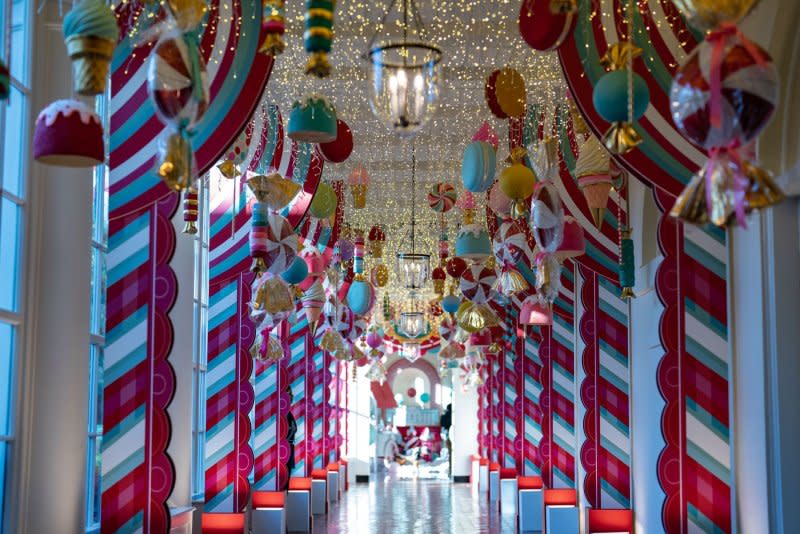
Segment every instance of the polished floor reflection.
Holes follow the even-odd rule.
[[[314,518],[313,532],[321,534],[348,533],[405,534],[451,533],[456,534],[498,533],[515,533],[515,517],[512,513],[501,518],[497,510],[490,510],[485,497],[479,498],[469,484],[452,484],[447,481],[423,479],[412,480],[401,479],[393,472],[377,477],[373,475],[369,483],[352,484],[343,501],[331,508],[326,516],[318,516]]]

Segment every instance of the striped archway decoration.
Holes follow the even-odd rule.
[[[178,281],[169,264],[175,246],[175,232],[170,220],[178,205],[178,199],[152,171],[158,140],[164,130],[148,97],[146,82],[149,45],[136,48],[128,33],[127,21],[143,8],[143,2],[121,2],[117,8],[123,39],[115,49],[111,67],[111,97],[109,105],[109,249],[107,259],[107,341],[104,370],[101,531],[106,532],[168,532],[171,518],[166,504],[174,485],[174,468],[166,451],[170,441],[171,428],[167,408],[174,393],[174,372],[168,360],[173,341],[172,326],[168,315],[177,294]],[[257,53],[260,29],[260,13],[251,2],[212,0],[201,40],[201,52],[208,65],[211,103],[192,141],[199,174],[209,168],[245,127],[267,82],[273,62]],[[232,72],[247,73],[241,76],[231,76]]]
[[[665,308],[661,320],[661,337],[665,352],[659,368],[658,385],[667,404],[660,418],[665,443],[656,472],[665,497],[662,513],[663,526],[669,534],[683,534],[687,532],[731,532],[731,482],[728,390],[729,386],[726,275],[727,246],[725,233],[714,229],[689,227],[664,215],[706,156],[678,133],[670,119],[669,92],[673,72],[702,37],[689,29],[671,0],[637,0],[632,40],[645,51],[635,68],[650,88],[651,103],[636,129],[645,141],[635,150],[616,161],[643,182],[653,187],[662,214],[657,237],[664,258],[656,277],[656,288]],[[561,66],[576,102],[593,133],[600,136],[609,126],[593,111],[592,89],[604,72],[598,60],[610,44],[628,37],[619,3],[615,0],[579,1],[578,23],[569,40],[558,50]],[[599,16],[590,16],[594,9]]]

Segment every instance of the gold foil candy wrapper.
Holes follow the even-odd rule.
[[[306,66],[305,73],[316,76],[320,78],[324,78],[330,75],[332,69],[326,52],[318,51],[320,52],[314,52],[309,59]]]
[[[278,277],[273,277],[259,283],[252,304],[253,310],[262,311],[273,316],[281,314],[289,314],[293,311],[295,306],[293,293],[287,283]]]
[[[627,41],[621,41],[611,46],[607,49],[606,53],[600,60],[602,66],[608,71],[622,70],[627,68],[629,62],[642,55],[642,49]]]
[[[275,362],[283,358],[284,354],[283,348],[278,340],[271,336],[268,336],[267,344],[266,359]]]
[[[285,179],[279,173],[273,173],[268,175],[255,174],[248,177],[246,184],[250,189],[259,203],[265,203],[272,211],[277,211],[288,205],[301,189],[300,185],[290,180]]]
[[[338,358],[338,352],[344,349],[344,342],[340,334],[330,327],[323,334],[320,340],[319,345],[320,348],[332,354]]]
[[[207,10],[207,3],[203,0],[167,0],[166,4],[171,15],[180,29],[186,31],[196,28],[202,21]]]
[[[609,129],[604,135],[601,141],[608,151],[614,154],[621,155],[628,153],[642,143],[643,139],[631,123],[623,122],[618,123],[613,123]]]
[[[513,164],[520,164],[524,163],[524,160],[528,153],[527,149],[521,146],[516,146],[510,151],[509,155],[506,159],[506,163]]]
[[[455,315],[458,326],[468,333],[475,333],[488,327],[495,326],[499,323],[496,314],[485,304],[479,304],[469,301],[465,301],[460,305],[458,310]]]
[[[705,31],[714,29],[724,23],[737,23],[743,18],[758,4],[759,0],[672,0],[676,7],[685,14],[689,23],[696,28]]]
[[[270,56],[275,57],[284,52],[286,44],[281,34],[274,33],[267,33],[259,49],[260,53]]]
[[[191,185],[191,169],[192,149],[189,141],[176,132],[167,136],[165,144],[162,147],[161,154],[156,171],[158,175],[162,178],[169,188],[175,191],[182,191]]]
[[[504,295],[509,297],[515,294],[525,291],[530,288],[530,285],[518,270],[511,268],[502,270],[504,271],[500,273],[499,280],[499,284]]]
[[[228,160],[226,159],[217,165],[217,168],[224,177],[228,179],[232,179],[236,177],[242,175],[238,168],[232,160]]]

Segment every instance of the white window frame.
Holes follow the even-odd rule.
[[[0,532],[12,532],[17,522],[17,505],[18,495],[9,490],[18,477],[15,468],[16,456],[26,455],[27,451],[15,450],[14,445],[19,432],[20,419],[17,412],[20,400],[20,383],[23,371],[20,358],[24,351],[27,333],[23,321],[27,308],[22,289],[27,284],[26,255],[27,235],[29,212],[25,196],[28,192],[28,179],[31,171],[30,164],[32,113],[31,54],[34,31],[33,0],[22,0],[26,11],[27,33],[24,37],[24,61],[27,65],[25,75],[28,80],[21,80],[9,72],[10,98],[15,89],[20,92],[26,107],[23,117],[24,122],[19,133],[25,144],[21,152],[19,196],[4,189],[2,170],[0,170],[0,221],[2,216],[2,201],[7,200],[19,206],[17,249],[15,310],[0,309],[0,321],[13,327],[12,353],[10,358],[9,381],[9,391],[0,393],[8,395],[8,434],[0,434],[0,442],[6,446],[5,462],[0,479],[2,494],[0,501]],[[13,4],[13,0],[0,0],[0,57],[9,67]],[[0,102],[0,134],[5,134],[7,102]],[[0,169],[4,169],[5,153],[4,138],[0,137]]]
[[[208,176],[200,179],[201,184],[198,190],[198,232],[193,236],[195,259],[193,303],[193,315],[192,414],[192,466],[191,489],[193,502],[202,501],[204,497],[205,481],[206,402],[207,347],[208,341],[209,257],[209,203]]]

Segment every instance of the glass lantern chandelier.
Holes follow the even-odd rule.
[[[414,362],[420,359],[422,355],[421,348],[419,343],[414,343],[408,342],[402,344],[401,355],[410,362]]]
[[[416,166],[415,151],[414,145],[412,145],[412,188],[411,193],[412,211],[412,215],[409,234],[411,249],[410,251],[402,251],[402,242],[400,250],[397,255],[398,267],[398,274],[403,284],[406,289],[414,290],[422,288],[428,279],[430,271],[430,254],[416,253],[415,242],[415,234],[416,220],[415,215],[416,193],[415,170]]]
[[[392,0],[369,44],[369,48],[365,55],[370,64],[368,71],[370,107],[378,119],[397,134],[403,136],[412,136],[426,125],[438,107],[443,76],[440,65],[442,54],[441,49],[425,39],[425,27],[414,0]],[[390,34],[390,29],[395,31],[396,35]]]
[[[410,338],[415,338],[421,335],[426,330],[427,324],[424,313],[419,311],[407,311],[400,314],[399,326],[402,334]]]

